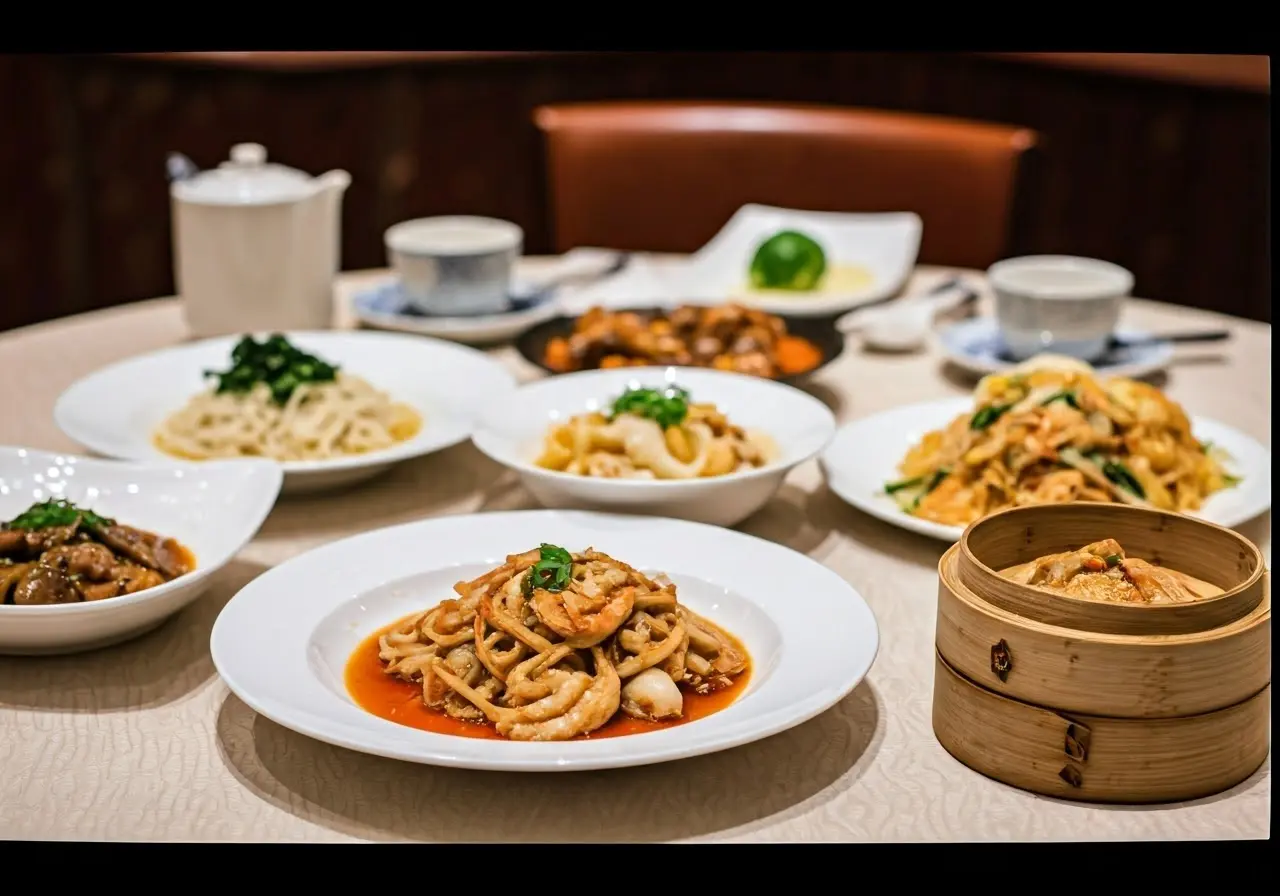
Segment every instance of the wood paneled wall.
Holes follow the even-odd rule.
[[[341,166],[354,177],[344,202],[343,267],[351,269],[383,265],[382,231],[396,220],[433,213],[475,213],[509,218],[525,227],[527,252],[550,249],[540,146],[529,112],[541,103],[614,98],[723,98],[807,101],[922,111],[1027,125],[1044,135],[1040,163],[1028,179],[1009,253],[1064,252],[1109,258],[1134,270],[1139,294],[1270,321],[1269,202],[1269,93],[1231,82],[1209,85],[1118,76],[1077,66],[1032,65],[1014,54],[690,53],[556,53],[416,54],[392,64],[251,66],[118,57],[6,56],[0,65],[0,329],[173,291],[165,152],[180,149],[202,166],[216,165],[237,141],[260,141],[273,159],[316,173]]]

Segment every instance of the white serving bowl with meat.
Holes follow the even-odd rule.
[[[791,470],[819,454],[835,434],[836,420],[827,405],[798,388],[756,377],[695,368],[634,367],[567,374],[524,385],[486,407],[473,434],[473,441],[484,454],[516,472],[525,488],[545,507],[665,516],[723,526],[734,526],[756,512],[773,497]],[[619,411],[618,399],[643,392],[685,396],[688,408],[677,424],[642,410]],[[558,430],[560,443],[550,444]]]
[[[78,652],[118,643],[151,630],[202,595],[216,572],[230,561],[257,532],[276,501],[283,475],[278,464],[255,460],[212,462],[196,466],[173,463],[125,463],[12,447],[0,447],[0,654],[50,654]]]

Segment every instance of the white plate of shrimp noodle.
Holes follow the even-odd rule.
[[[988,514],[1014,506],[1084,501],[1128,504],[1190,514],[1230,528],[1238,526],[1271,509],[1271,451],[1241,431],[1211,419],[1194,416],[1152,384],[1124,377],[1103,377],[1081,362],[1048,354],[981,379],[972,397],[921,403],[896,408],[843,426],[820,458],[830,488],[847,503],[886,522],[930,537],[955,542],[968,525]]]
[[[880,639],[874,615],[859,594],[837,574],[799,552],[740,532],[691,521],[568,510],[536,510],[444,517],[381,529],[322,546],[269,570],[245,587],[223,609],[211,633],[211,657],[228,688],[257,713],[308,737],[368,754],[426,764],[498,771],[571,771],[646,765],[738,747],[796,726],[834,706],[862,680],[874,661]]]

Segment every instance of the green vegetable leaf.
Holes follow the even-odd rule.
[[[206,370],[205,375],[217,379],[216,393],[241,393],[251,391],[258,383],[264,383],[270,389],[273,401],[279,404],[285,404],[299,385],[312,383],[333,382],[336,378],[339,368],[295,347],[282,334],[274,334],[259,342],[246,334],[231,351],[231,367],[224,371]]]
[[[975,431],[986,429],[1010,409],[1012,405],[1007,404],[1003,405],[991,405],[982,408],[973,415],[970,422],[970,429]]]
[[[1239,485],[1243,481],[1243,477],[1238,476],[1224,472],[1222,475],[1223,480],[1226,487],[1234,487]]]
[[[923,484],[925,478],[923,475],[885,484],[885,490],[886,494],[893,494],[912,487],[918,486]]]
[[[1041,406],[1047,406],[1057,401],[1061,401],[1067,404],[1071,407],[1077,410],[1081,409],[1076,392],[1073,390],[1060,390],[1041,402]]]
[[[1124,559],[1115,554],[1105,556],[1105,562],[1108,567],[1115,567]]]
[[[945,467],[934,470],[924,488],[924,494],[930,493],[938,487],[941,483],[950,473],[950,469]]]
[[[72,525],[78,520],[90,526],[107,526],[114,525],[114,521],[77,506],[64,499],[53,499],[35,504],[5,524],[4,528],[14,529],[33,530]]]
[[[544,543],[540,547],[540,558],[533,566],[522,582],[522,589],[526,596],[531,594],[535,588],[556,592],[562,591],[568,586],[572,572],[572,555],[562,547]]]
[[[639,388],[628,389],[612,403],[610,420],[621,414],[630,414],[654,420],[664,429],[680,424],[688,415],[689,393],[678,386],[669,386],[663,389]]]
[[[895,501],[904,512],[911,513],[915,511],[923,498],[936,489],[951,472],[949,468],[944,467],[935,470],[929,474],[886,484],[885,489],[886,493],[892,496]]]
[[[1106,460],[1101,463],[1103,474],[1112,482],[1119,487],[1142,499],[1146,498],[1145,490],[1131,470],[1123,462],[1112,460]]]

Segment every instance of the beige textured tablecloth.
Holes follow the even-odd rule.
[[[62,658],[0,658],[0,838],[148,840],[425,841],[726,840],[785,841],[1257,838],[1269,836],[1270,763],[1227,794],[1191,803],[1151,808],[1098,808],[1040,798],[988,780],[958,763],[934,741],[930,721],[937,562],[945,546],[878,522],[846,506],[825,488],[815,461],[794,470],[775,501],[740,528],[806,553],[848,579],[870,602],[883,633],[879,656],[867,679],[841,704],[809,723],[770,739],[719,754],[638,769],[563,775],[513,775],[432,768],[366,756],[309,740],[256,716],[221,685],[210,660],[207,643],[214,617],[239,587],[266,568],[315,546],[360,531],[429,516],[535,506],[504,471],[466,444],[399,466],[384,477],[348,493],[281,501],[253,543],[218,577],[207,597],[137,642],[86,655]],[[179,305],[159,299],[1,334],[0,353],[7,385],[0,409],[0,443],[76,451],[51,420],[52,403],[67,384],[101,365],[184,339]],[[1158,330],[1228,326],[1233,342],[1183,351],[1168,375],[1167,390],[1193,413],[1210,415],[1270,444],[1270,326],[1135,300],[1124,323]],[[966,393],[969,384],[944,372],[935,352],[898,356],[864,354],[853,341],[844,357],[817,376],[810,390],[833,406],[841,423],[900,404]],[[1270,555],[1270,514],[1241,528]],[[527,380],[538,374],[508,347],[493,352]],[[369,275],[344,277],[339,299]],[[915,285],[927,284],[941,273],[920,271]]]

